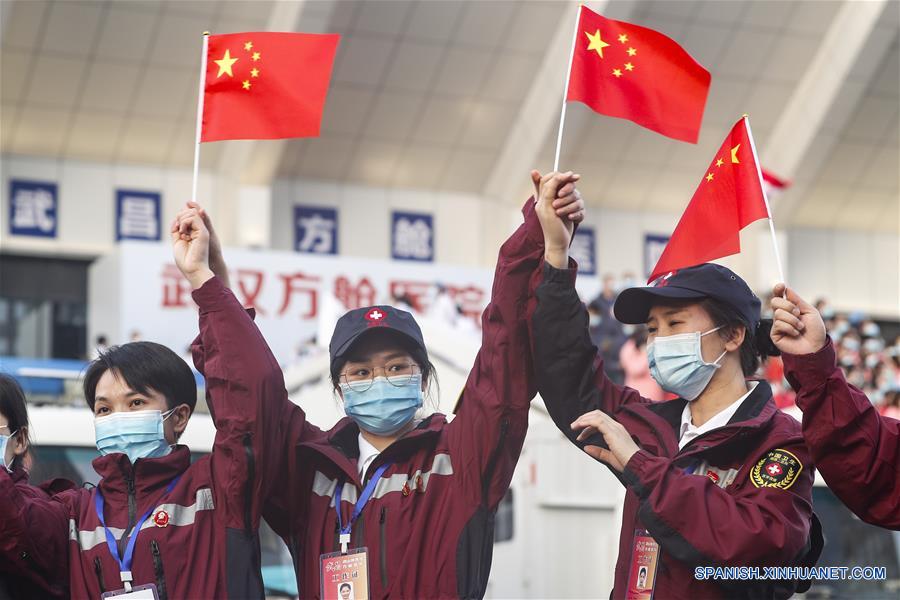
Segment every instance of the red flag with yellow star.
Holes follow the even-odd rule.
[[[600,114],[627,119],[647,128],[672,138],[693,143],[697,141],[711,78],[709,72],[697,62],[677,43],[659,32],[633,24],[606,18],[582,6],[573,50],[572,63],[566,100],[582,102]]]
[[[666,273],[741,252],[739,231],[753,221],[770,217],[762,186],[761,173],[746,116],[736,123],[710,164],[653,271],[648,278],[649,282]]]
[[[209,36],[208,42],[201,141],[206,142],[233,139],[269,139],[319,136],[320,124],[339,35],[294,33],[247,32]]]

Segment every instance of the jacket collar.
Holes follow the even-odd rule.
[[[125,453],[113,453],[93,459],[92,465],[101,479],[98,486],[108,502],[113,503],[127,498],[129,492],[134,493],[137,499],[155,493],[164,488],[176,477],[182,474],[190,465],[190,452],[187,446],[178,445],[168,455],[157,458],[140,459],[133,465]]]
[[[298,447],[313,450],[324,456],[343,471],[349,479],[359,484],[359,477],[356,465],[359,454],[358,439],[359,427],[350,417],[343,417],[324,437],[299,443]],[[376,463],[384,459],[390,458],[396,462],[401,462],[428,441],[438,436],[447,423],[445,415],[438,413],[434,413],[421,421],[411,430],[398,439],[375,459]]]
[[[700,436],[687,445],[682,451],[686,455],[699,448],[707,448],[711,446],[724,444],[735,436],[743,437],[768,426],[777,411],[773,398],[771,387],[764,381],[760,381],[726,425]],[[663,432],[657,431],[657,435],[661,437],[666,447],[674,443],[674,453],[678,453],[677,445],[682,413],[688,401],[679,398],[671,401],[655,403],[626,405],[658,429],[661,420],[670,426]],[[703,440],[702,447],[696,444],[696,440]]]

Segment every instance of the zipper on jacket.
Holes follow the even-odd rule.
[[[252,535],[252,511],[253,493],[255,474],[255,458],[252,447],[252,436],[249,432],[244,434],[243,439],[243,443],[246,455],[248,476],[245,488],[245,503],[244,510],[245,532],[248,537]]]
[[[106,589],[104,583],[101,561],[99,557],[95,557],[93,563],[94,561],[94,568],[98,581],[99,587],[101,594],[105,593]]]
[[[509,423],[508,419],[504,418],[500,424],[500,433],[497,444],[489,459],[484,472],[482,484],[482,503],[487,506],[490,487],[490,482],[505,441],[508,429]]]
[[[386,507],[383,506],[381,509],[379,522],[380,526],[380,570],[382,586],[382,592],[386,591],[388,585],[386,537]]]
[[[168,600],[167,590],[159,546],[156,540],[151,540],[150,544],[153,561],[154,569],[159,600]]]
[[[117,545],[120,556],[124,554],[125,548],[130,534],[135,525],[137,507],[136,506],[136,495],[133,474],[124,473],[124,477],[126,481],[128,497],[128,524],[122,536],[119,540]]]

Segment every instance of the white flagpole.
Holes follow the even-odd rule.
[[[781,283],[786,284],[780,253],[775,232],[774,223],[771,212],[770,206],[766,192],[766,188],[761,171],[761,166],[756,149],[748,115],[744,113],[743,117],[747,131],[756,167],[763,196],[767,211],[770,230],[777,266]]]
[[[205,89],[205,83],[207,67],[208,39],[210,34],[207,30],[203,35],[201,65],[201,69],[199,81],[198,104],[196,122],[195,149],[193,167],[193,173],[191,201],[197,203],[197,196],[200,153]]]
[[[569,62],[567,72],[564,89],[558,133],[554,163],[554,171],[558,171],[559,167],[559,162],[566,110],[567,103],[566,100],[569,85],[574,53],[581,13],[583,5],[579,5],[576,16]]]

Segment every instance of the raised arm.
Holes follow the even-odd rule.
[[[818,469],[831,490],[860,518],[874,525],[900,530],[900,421],[880,416],[874,406],[862,392],[847,382],[837,365],[834,348],[826,336],[821,317],[815,309],[789,288],[784,299],[785,287],[778,285],[772,303],[774,311],[773,340],[782,352],[786,377],[797,393],[796,403],[803,412],[803,434]]]
[[[579,416],[593,410],[601,410],[611,414],[625,403],[646,401],[637,391],[614,384],[605,374],[602,359],[590,338],[587,312],[575,289],[576,269],[568,254],[568,245],[561,249],[557,246],[546,250],[542,279],[535,292],[535,306],[531,320],[532,328],[535,371],[538,390],[550,415],[559,429],[576,445],[583,446],[570,426]]]
[[[529,406],[535,392],[527,315],[529,293],[535,284],[544,252],[544,237],[539,220],[553,219],[559,223],[558,233],[570,236],[574,223],[583,219],[583,203],[574,186],[577,176],[571,173],[554,174],[536,180],[542,192],[537,202],[530,199],[523,208],[524,222],[501,247],[494,276],[491,301],[482,317],[482,344],[456,409],[456,416],[448,428],[451,449],[461,464],[458,468],[465,487],[477,501],[490,509],[495,508],[507,490],[526,434]]]
[[[289,488],[284,483],[289,446],[312,429],[306,422],[304,412],[288,399],[280,367],[250,315],[210,268],[210,234],[197,210],[182,212],[173,227],[173,241],[176,263],[194,288],[193,297],[199,308],[199,335],[192,345],[195,366],[205,376],[207,401],[217,430],[212,461],[215,476],[225,490],[223,508],[228,525],[252,534],[257,530],[262,500],[271,500]],[[216,261],[224,270],[224,260]]]

